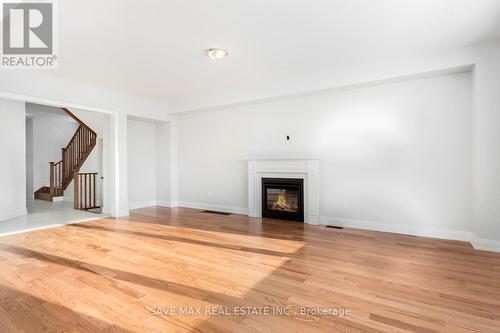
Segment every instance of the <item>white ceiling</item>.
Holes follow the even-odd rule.
[[[228,0],[105,0],[88,0],[84,1],[59,1],[59,69],[49,73],[55,76],[111,91],[162,102],[169,113],[239,102],[320,88],[327,88],[329,80],[344,68],[368,61],[372,58],[434,51],[463,46],[494,38],[500,37],[500,0]],[[230,53],[228,58],[218,62],[208,59],[201,50],[215,46],[227,48]]]

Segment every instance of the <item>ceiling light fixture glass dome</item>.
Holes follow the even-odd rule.
[[[210,58],[216,60],[220,60],[224,58],[228,55],[228,51],[226,49],[220,48],[208,48],[204,50],[204,53]]]

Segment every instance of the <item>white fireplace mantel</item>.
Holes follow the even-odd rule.
[[[304,179],[304,223],[319,225],[319,160],[305,160],[252,160],[248,161],[248,203],[249,211],[248,215],[251,217],[262,217],[262,177],[277,178],[295,178]]]

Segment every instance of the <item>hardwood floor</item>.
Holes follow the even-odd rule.
[[[467,243],[348,229],[317,227],[286,221],[251,219],[241,215],[220,216],[182,208],[172,209],[158,207],[137,210],[127,219],[105,219],[0,238],[0,332],[226,332],[500,332],[500,254],[476,251]],[[285,311],[288,315],[265,315],[267,311]],[[315,312],[318,308],[331,313],[322,315]],[[246,310],[246,315],[234,314]],[[341,317],[336,311],[345,311]],[[187,309],[191,312],[178,314]]]

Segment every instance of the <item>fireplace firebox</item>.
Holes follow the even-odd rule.
[[[295,221],[304,222],[304,198],[303,179],[287,178],[262,178],[262,217],[265,217]]]

